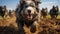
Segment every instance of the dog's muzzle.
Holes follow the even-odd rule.
[[[22,19],[23,18],[26,20],[34,20],[37,16],[38,14],[37,13],[31,14],[29,10],[28,12],[30,13],[26,14],[24,13],[20,15],[22,15]]]

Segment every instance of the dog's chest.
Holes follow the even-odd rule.
[[[37,25],[34,21],[33,25],[36,25],[36,32],[32,33],[31,32],[30,30],[31,26],[31,24],[28,28],[26,25],[25,23],[24,26],[25,27],[23,27],[25,31],[26,34],[36,34],[39,32],[38,29],[38,23]]]
[[[35,22],[31,21],[26,21],[25,24],[28,28],[30,26]]]

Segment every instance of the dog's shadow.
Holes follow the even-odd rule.
[[[18,34],[18,31],[16,30],[12,27],[4,27],[0,26],[0,34]]]

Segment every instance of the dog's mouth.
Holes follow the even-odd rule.
[[[33,14],[28,14],[27,17],[30,21],[33,17]]]

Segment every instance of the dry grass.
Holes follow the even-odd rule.
[[[60,19],[60,15],[58,15],[57,19]],[[47,17],[47,18],[51,18],[49,14]]]
[[[16,21],[16,17],[15,16],[11,17],[7,16],[9,17],[6,17],[4,20],[1,16],[0,19],[0,27],[12,27],[17,30],[18,28]],[[40,30],[41,32],[42,28],[38,27],[39,30],[35,32],[37,33],[32,33],[28,30],[30,29],[25,26],[24,28],[26,33],[27,34],[37,34]],[[48,25],[49,21],[52,22],[56,21],[54,19],[54,21],[49,19],[51,18],[50,15],[47,16],[48,20],[47,18],[48,21],[45,20],[47,19],[42,19],[42,23],[48,22],[47,23]],[[60,14],[57,18],[57,19],[60,19]],[[57,20],[59,21],[60,21],[60,20]]]
[[[11,18],[12,17],[7,16],[5,19],[1,18],[0,19],[0,26],[6,27],[10,27],[11,26],[15,28],[17,28],[16,17],[15,16]]]

